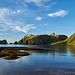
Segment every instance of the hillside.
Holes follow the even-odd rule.
[[[73,34],[68,38],[65,40],[66,44],[75,44],[75,33]]]
[[[24,36],[24,38],[22,38],[19,42],[18,40],[18,44],[22,44],[35,45],[44,45],[49,44],[60,41],[64,40],[68,37],[64,35],[56,35],[52,33],[52,35],[32,35],[32,34]]]
[[[75,33],[73,34],[65,40],[64,41],[60,41],[55,43],[52,43],[52,45],[61,44],[71,45],[75,45]]]

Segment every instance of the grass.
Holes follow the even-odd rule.
[[[73,34],[65,40],[64,41],[60,41],[55,43],[52,43],[52,45],[59,45],[57,44],[64,45],[74,45],[75,43],[75,33]]]
[[[45,45],[49,44],[63,40],[63,38],[68,38],[64,35],[59,35],[51,36],[53,35],[48,35],[44,34],[46,35],[38,35],[26,36],[23,38],[17,43],[22,44],[37,45],[44,45],[47,44]]]

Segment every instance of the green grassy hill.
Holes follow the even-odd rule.
[[[31,35],[24,36],[24,38],[23,38],[19,41],[18,42],[19,44],[23,44],[34,45],[44,45],[49,44],[63,40],[64,40],[68,37],[64,35],[35,35],[29,34]]]
[[[61,44],[62,45],[63,44],[70,45],[74,45],[75,43],[75,33],[73,34],[65,40],[64,41],[60,41],[55,43],[52,43],[52,45]]]
[[[65,40],[66,44],[75,44],[75,33],[73,34],[68,38]]]

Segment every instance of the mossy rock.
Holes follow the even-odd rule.
[[[18,59],[18,56],[26,56],[31,55],[27,52],[21,52],[17,50],[2,50],[0,53],[0,57],[5,57],[4,59],[10,59],[8,60],[14,59]],[[6,56],[7,56],[8,57],[6,57]]]
[[[12,55],[9,56],[2,59],[11,60],[18,59],[19,57]]]

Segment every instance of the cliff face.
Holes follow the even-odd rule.
[[[0,40],[0,44],[8,44],[6,40]]]
[[[50,42],[50,39],[48,35],[38,35],[40,36],[35,36],[31,37],[28,41],[28,44],[38,45],[47,44],[48,42],[49,40]]]
[[[19,44],[23,44],[34,45],[44,45],[49,44],[63,40],[64,40],[68,37],[64,35],[28,35],[30,36],[26,35],[28,36],[24,36],[24,38],[23,38],[19,41],[18,42]]]

